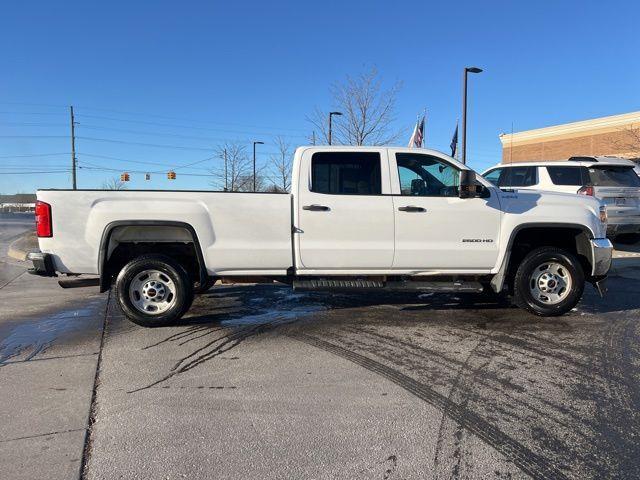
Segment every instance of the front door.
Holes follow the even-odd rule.
[[[345,149],[345,151],[316,151],[309,149],[303,155],[300,171],[297,204],[297,233],[300,269],[326,270],[339,271],[389,269],[393,263],[394,243],[394,223],[393,200],[390,194],[389,169],[385,149],[366,151]]]
[[[498,238],[501,214],[498,198],[494,191],[488,198],[474,198],[462,199],[458,197],[459,169],[445,159],[433,155],[405,152],[391,153],[390,164],[393,173],[391,177],[394,184],[395,248],[394,269],[438,270],[445,272],[449,270],[485,270],[495,267],[498,255]]]

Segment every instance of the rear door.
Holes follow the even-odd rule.
[[[390,153],[391,180],[394,191],[395,235],[395,256],[392,268],[402,270],[463,270],[467,271],[491,269],[495,266],[498,254],[498,238],[501,216],[497,194],[494,190],[487,198],[459,199],[459,169],[444,159],[430,154],[399,151]]]
[[[390,194],[389,169],[386,149],[347,149],[331,151],[308,149],[303,154],[300,167],[300,178],[297,195],[297,229],[299,268],[304,269],[341,271],[389,269],[393,263],[394,245],[394,223],[393,200]]]

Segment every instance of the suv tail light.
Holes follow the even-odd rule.
[[[585,187],[581,187],[577,192],[577,194],[590,196],[594,196],[594,187],[592,186],[583,186]]]
[[[35,210],[36,232],[38,237],[52,237],[52,227],[51,206],[47,203],[38,200],[36,201]]]

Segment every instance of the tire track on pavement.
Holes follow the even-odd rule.
[[[525,473],[535,479],[560,480],[568,478],[563,471],[513,438],[501,431],[478,415],[468,410],[463,406],[451,401],[448,397],[437,392],[426,385],[390,367],[380,363],[370,358],[321,339],[302,333],[289,332],[286,336],[343,358],[385,378],[404,389],[418,398],[443,411],[445,415],[498,451]]]

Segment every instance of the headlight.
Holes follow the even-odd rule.
[[[599,207],[599,215],[600,221],[604,224],[606,224],[608,220],[607,207],[604,205]]]

